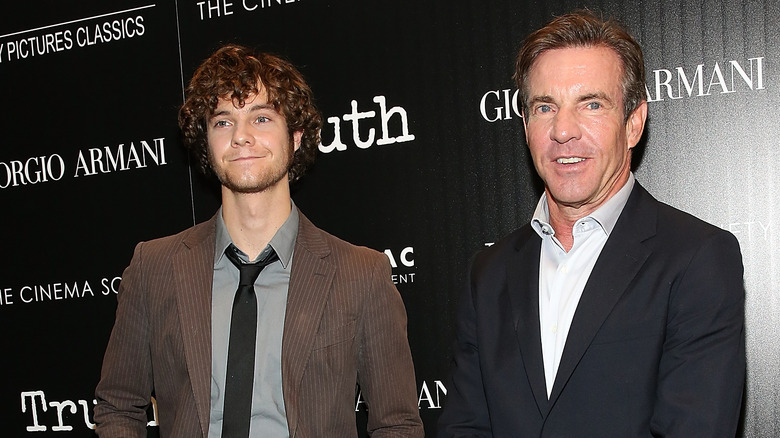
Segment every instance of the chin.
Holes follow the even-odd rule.
[[[589,193],[577,191],[572,191],[560,190],[558,191],[549,191],[552,195],[555,202],[562,205],[579,205],[585,203],[591,194]]]

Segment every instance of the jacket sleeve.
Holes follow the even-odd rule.
[[[416,384],[413,364],[407,336],[406,324],[407,320],[405,308],[400,295],[392,281],[389,261],[382,255],[377,254],[372,272],[371,291],[365,300],[360,319],[361,341],[359,345],[358,379],[364,399],[368,405],[368,432],[373,438],[390,437],[423,437],[424,433],[417,403]]]
[[[744,302],[743,269],[739,247],[733,235],[719,231],[708,237],[696,251],[689,264],[681,273],[671,290],[665,340],[660,361],[655,405],[650,427],[653,436],[672,437],[734,437],[737,429],[745,377]]]
[[[437,436],[441,438],[472,437],[493,437],[482,378],[476,316],[471,278],[473,259],[469,266],[466,284],[459,299],[456,320],[456,329],[452,365],[447,386],[447,399],[438,423]]]
[[[143,242],[136,246],[131,263],[124,272],[117,296],[118,304],[115,322],[109,341],[102,366],[101,377],[95,392],[97,403],[94,410],[94,418],[97,425],[96,433],[102,438],[111,437],[147,437],[147,410],[150,405],[153,384],[149,340],[149,318],[143,283]]]

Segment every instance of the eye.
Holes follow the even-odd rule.
[[[547,113],[552,111],[552,109],[550,105],[545,105],[540,105],[536,108],[536,112],[539,113]]]
[[[270,121],[270,118],[269,118],[265,116],[258,116],[256,120],[257,123],[264,123]]]
[[[218,120],[214,122],[214,127],[224,127],[229,126],[229,122],[226,120]]]
[[[602,108],[602,105],[598,102],[591,102],[587,104],[587,108],[593,110],[597,110]]]

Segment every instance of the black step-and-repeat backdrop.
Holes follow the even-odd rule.
[[[393,278],[406,303],[419,392],[419,406],[428,434],[432,434],[444,399],[455,303],[469,255],[529,220],[540,191],[524,143],[516,92],[511,80],[514,54],[524,36],[556,15],[584,5],[622,20],[644,46],[648,72],[647,90],[650,112],[647,139],[637,160],[637,178],[659,198],[733,232],[741,243],[746,268],[748,371],[743,437],[780,436],[780,253],[780,174],[775,165],[780,124],[775,115],[780,99],[780,7],[775,1],[624,1],[325,0],[29,1],[5,2],[0,11],[0,206],[2,210],[0,280],[0,436],[92,436],[93,393],[116,308],[116,290],[136,242],[173,233],[211,216],[220,203],[216,186],[193,169],[179,142],[175,116],[186,84],[197,64],[223,43],[236,42],[283,55],[300,67],[313,88],[325,120],[318,162],[292,193],[296,202],[316,224],[347,240],[386,252],[393,267]],[[357,423],[365,421],[365,404],[356,399]]]

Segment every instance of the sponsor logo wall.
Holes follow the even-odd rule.
[[[5,254],[0,272],[0,326],[6,378],[0,388],[1,436],[93,436],[94,389],[113,320],[118,286],[136,242],[174,233],[212,216],[220,203],[214,182],[198,174],[181,147],[175,119],[185,84],[201,61],[223,43],[237,42],[284,55],[300,68],[312,86],[325,122],[316,166],[293,189],[294,202],[318,225],[341,238],[385,252],[392,267],[392,275],[407,307],[409,336],[416,367],[419,409],[430,436],[444,404],[456,302],[470,255],[529,220],[542,188],[528,160],[517,93],[511,79],[514,53],[524,36],[554,15],[582,5],[571,1],[428,1],[199,0],[156,2],[124,1],[114,2],[12,3],[0,17],[0,91],[7,108],[0,120],[0,203],[4,213],[1,237]],[[585,2],[625,22],[645,49],[650,120],[645,141],[635,159],[637,178],[657,197],[736,234],[743,249],[747,303],[748,386],[742,437],[760,437],[780,434],[780,420],[773,400],[780,398],[780,270],[777,256],[780,174],[773,165],[780,126],[773,116],[780,94],[776,64],[780,58],[779,7],[772,2],[743,0],[684,4],[677,2]],[[365,424],[366,404],[359,393],[354,404],[359,425]],[[150,409],[148,422],[153,436],[160,418]]]

